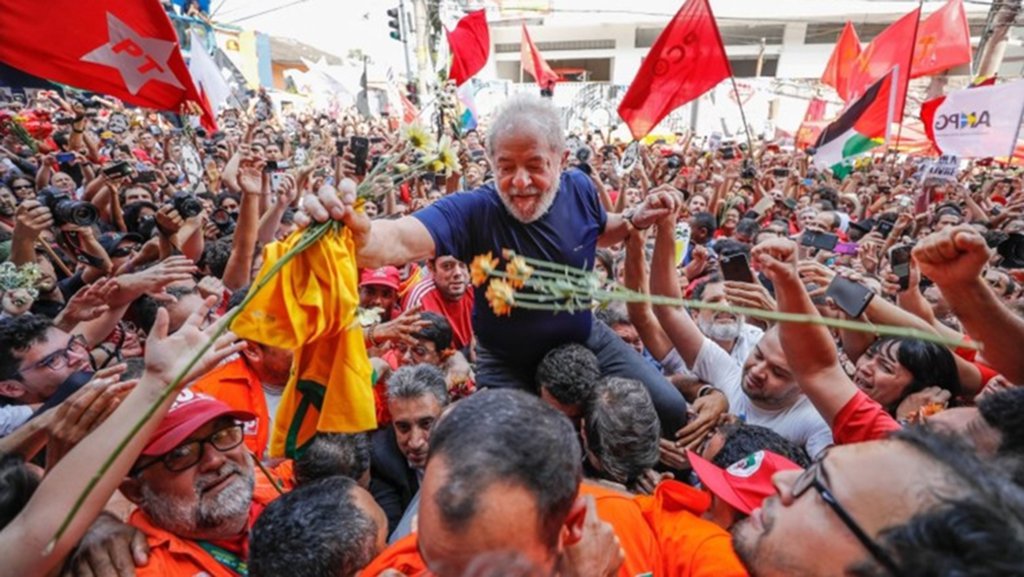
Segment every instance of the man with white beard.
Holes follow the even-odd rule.
[[[234,410],[218,400],[186,389],[180,393],[120,488],[123,494],[138,507],[128,522],[144,534],[149,548],[148,563],[135,569],[137,577],[155,576],[244,574],[248,553],[248,536],[253,523],[263,509],[277,494],[268,483],[255,484],[254,461],[244,444],[243,421],[253,420],[256,415]]]
[[[676,196],[664,189],[655,189],[637,208],[622,214],[605,213],[590,177],[577,170],[567,170],[568,153],[559,114],[545,99],[520,94],[508,100],[494,117],[488,135],[486,150],[495,175],[494,182],[469,192],[450,195],[406,218],[373,221],[353,209],[354,185],[350,181],[341,183],[341,198],[334,188],[326,187],[302,200],[306,215],[297,215],[297,221],[341,219],[353,231],[359,267],[398,265],[439,255],[450,255],[465,263],[487,252],[502,260],[502,250],[508,248],[524,256],[592,270],[598,245],[615,245],[635,230],[650,228],[659,216],[676,211]],[[595,321],[589,309],[573,313],[515,309],[505,318],[498,318],[487,305],[484,286],[476,287],[473,329],[478,341],[476,379],[478,386],[538,391],[533,374],[546,352],[568,342],[582,343],[597,354],[603,375],[640,379],[648,389],[658,411],[664,433],[672,435],[686,424],[686,404],[681,394],[651,365],[603,324]]]

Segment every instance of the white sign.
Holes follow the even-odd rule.
[[[941,155],[937,160],[931,162],[922,170],[921,175],[922,182],[956,182],[958,179],[960,161],[958,156],[950,154]]]
[[[1009,155],[1015,146],[1024,104],[1024,80],[1004,84],[966,89],[950,93],[936,109],[932,124],[936,145],[943,153],[954,154],[964,158],[1000,157]]]

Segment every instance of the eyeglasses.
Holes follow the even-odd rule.
[[[244,439],[244,429],[242,423],[235,423],[226,427],[217,430],[207,437],[189,441],[180,445],[158,458],[142,466],[135,469],[133,475],[138,474],[157,463],[163,463],[166,469],[171,472],[182,472],[194,466],[202,460],[206,444],[210,445],[222,453],[240,446]]]
[[[62,369],[70,362],[72,351],[76,351],[82,354],[88,354],[88,344],[85,338],[80,335],[73,335],[69,340],[65,348],[51,353],[24,370],[29,370],[41,368],[47,368],[54,371]]]
[[[901,572],[894,560],[872,539],[839,503],[826,485],[827,477],[823,464],[823,459],[819,459],[802,473],[794,482],[791,492],[793,499],[799,498],[812,486],[820,495],[822,499],[837,515],[863,546],[867,549],[874,559],[888,570],[893,576],[900,576]]]
[[[137,244],[133,244],[129,246],[121,247],[117,248],[111,252],[110,256],[114,258],[126,257],[131,255],[133,253],[137,252],[141,249],[141,245]]]
[[[26,189],[30,190],[35,188],[32,184],[22,184],[20,185],[15,185],[11,186],[12,190],[17,190]]]

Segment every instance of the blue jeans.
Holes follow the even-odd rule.
[[[641,381],[647,388],[659,417],[664,438],[674,438],[675,432],[685,425],[688,417],[686,401],[678,390],[646,360],[604,323],[595,319],[590,336],[583,344],[597,356],[602,375],[629,378]],[[480,388],[512,388],[538,393],[535,377],[536,367],[515,366],[477,344],[477,361],[475,373],[476,383]]]

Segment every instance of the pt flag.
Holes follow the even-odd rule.
[[[175,31],[159,0],[137,0],[130,2],[115,0],[51,0],[45,3],[45,17],[41,16],[38,3],[30,0],[0,0],[0,30],[4,31],[0,45],[0,61],[27,73],[82,89],[113,96],[133,105],[178,112],[189,102],[202,103],[180,51]],[[212,122],[212,114],[208,108],[204,110]]]
[[[688,0],[680,9],[655,42],[630,86],[618,109],[619,114],[629,127],[634,138],[638,140],[647,135],[661,120],[675,109],[699,97],[732,74],[715,20],[707,0]]]
[[[952,92],[946,96],[931,100],[922,105],[922,122],[930,139],[938,150],[943,154],[957,155],[961,158],[979,158],[1011,156],[1015,148],[1021,119],[1024,109],[1024,80],[996,85],[976,87]]]
[[[820,82],[835,89],[842,100],[848,103],[850,96],[849,83],[854,64],[861,52],[860,42],[856,30],[851,22],[847,21],[836,43]]]
[[[489,31],[484,10],[478,10],[465,16],[459,21],[454,30],[446,32],[451,54],[451,64],[448,77],[455,82],[456,86],[460,86],[483,68],[489,58],[490,50],[490,42]]]
[[[944,6],[921,21],[917,34],[910,79],[934,74],[962,64],[971,62],[971,45],[969,28],[962,0],[950,0]]]
[[[896,95],[896,79],[900,76],[895,69],[871,86],[862,97],[849,106],[838,119],[829,124],[821,133],[815,145],[814,164],[820,167],[835,166],[850,158],[864,153],[884,143],[888,138],[890,125],[892,121]]]
[[[896,109],[894,115],[894,122],[902,122],[909,76],[906,72],[910,69],[914,46],[914,36],[920,13],[919,7],[904,16],[877,35],[860,54],[853,68],[849,84],[850,98],[855,99],[864,94],[868,88],[895,69],[898,70],[899,76],[896,80]]]
[[[822,120],[825,118],[826,106],[826,100],[819,98],[813,98],[809,104],[804,119],[797,132],[795,139],[795,145],[797,149],[803,150],[813,145],[817,140],[825,124]]]
[[[558,79],[558,74],[553,71],[534,44],[524,23],[522,24],[521,47],[521,62],[522,70],[531,75],[542,89],[552,90]]]

